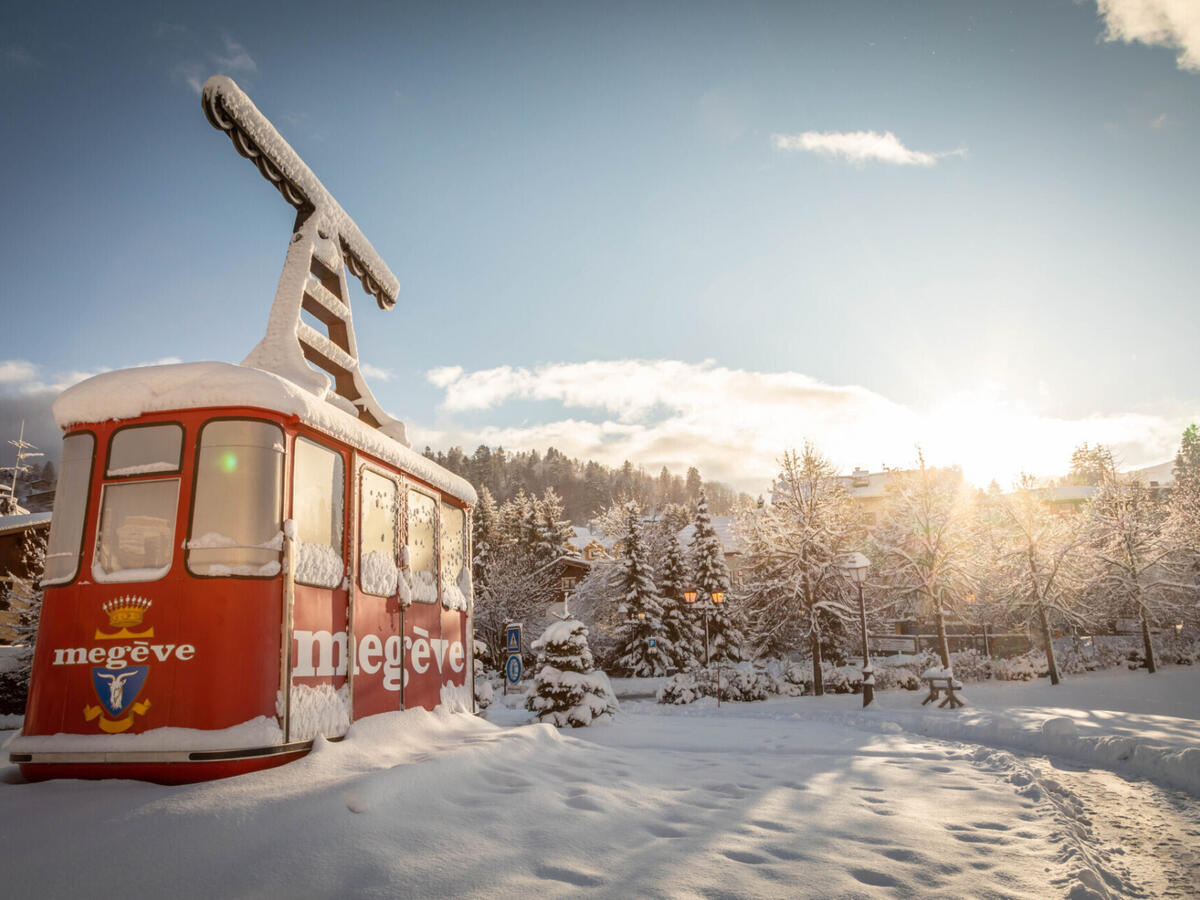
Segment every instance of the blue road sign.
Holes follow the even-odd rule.
[[[656,638],[650,637],[648,640],[648,645],[651,649],[656,647]]]
[[[510,653],[521,653],[522,626],[519,624],[509,624],[506,628],[506,650]]]
[[[508,658],[505,668],[506,677],[510,684],[517,684],[520,680],[522,673],[522,664],[520,655],[511,655]]]

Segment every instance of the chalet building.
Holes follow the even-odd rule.
[[[22,513],[0,517],[0,582],[4,599],[10,598],[15,591],[19,592],[41,573],[27,571],[24,559],[24,543],[27,534],[40,534],[43,538],[48,535],[51,516],[49,512]],[[0,644],[12,643],[15,636],[13,629],[15,610],[0,608]]]

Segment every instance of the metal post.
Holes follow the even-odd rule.
[[[869,646],[863,589],[863,585],[860,581],[857,585],[858,589],[863,653],[863,679],[862,683],[863,699],[863,708],[868,707],[873,701],[873,671],[869,655]]]
[[[710,665],[709,632],[709,611],[706,605],[705,610],[705,666],[707,669]]]

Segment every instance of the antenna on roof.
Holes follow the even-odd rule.
[[[384,311],[394,307],[399,288],[397,279],[353,221],[245,93],[227,76],[213,75],[202,87],[202,105],[210,124],[229,135],[238,153],[254,162],[260,172],[298,212],[265,336],[241,364],[273,372],[335,404],[408,447],[404,424],[384,412],[367,385],[359,365],[345,271],[347,267]],[[326,328],[325,335],[302,320],[303,309]]]

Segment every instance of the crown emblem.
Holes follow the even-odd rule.
[[[122,598],[115,598],[101,605],[108,616],[110,625],[116,628],[126,628],[140,626],[146,612],[152,604],[149,599],[131,596]]]
[[[141,626],[146,613],[153,603],[150,599],[135,596],[113,598],[100,606],[106,614],[111,627],[119,630],[115,633],[107,633],[97,629],[95,636],[98,639],[145,637],[153,636],[154,632],[153,626],[144,632],[130,633],[129,629]]]

